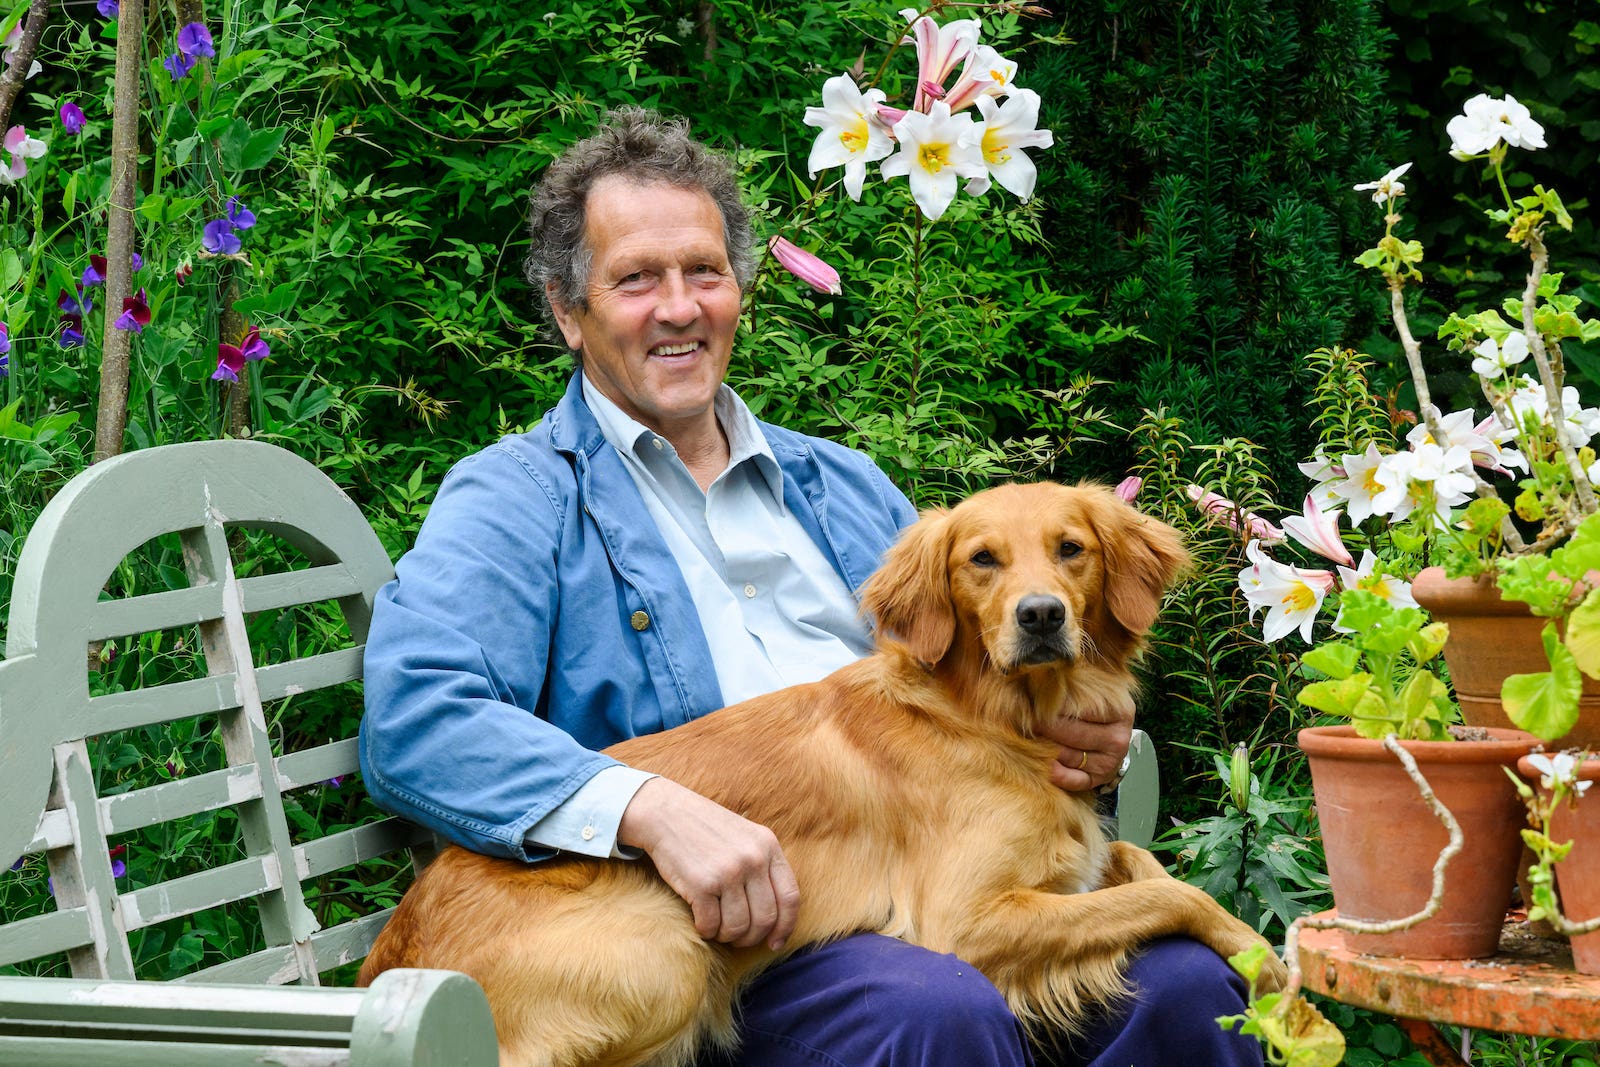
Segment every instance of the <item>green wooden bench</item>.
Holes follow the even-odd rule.
[[[307,693],[356,682],[374,594],[395,573],[386,552],[354,504],[320,470],[283,449],[253,441],[212,441],[147,449],[98,464],[73,479],[41,514],[18,561],[0,678],[0,891],[18,857],[44,857],[54,889],[52,910],[22,918],[0,912],[0,1065],[449,1064],[464,1067],[497,1062],[493,1027],[481,989],[464,975],[440,971],[390,971],[365,990],[321,986],[323,974],[362,959],[390,913],[385,907],[325,925],[312,910],[330,875],[399,856],[420,869],[438,843],[414,826],[379,814],[316,837],[304,833],[305,807],[293,799],[358,771],[354,735],[284,752],[281,721]],[[150,885],[119,886],[109,849],[119,837],[226,809],[237,814],[242,855]],[[128,934],[242,901],[256,913],[265,943],[182,973],[168,982],[140,981]],[[134,787],[103,788],[106,755],[127,750],[105,742],[184,720],[202,722],[220,738],[219,767]],[[135,689],[91,694],[91,672],[106,641],[197,629],[206,674]],[[346,647],[258,662],[246,628],[248,618],[307,605],[336,605],[349,634]],[[1129,770],[1118,796],[1121,837],[1145,845],[1154,830],[1158,792],[1153,749],[1138,732]],[[161,591],[108,599],[123,561],[155,539],[177,537],[184,566]],[[299,565],[271,571],[242,548],[250,536],[275,538],[291,548]],[[69,977],[5,976],[19,964],[62,958]]]

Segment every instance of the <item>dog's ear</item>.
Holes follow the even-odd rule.
[[[1177,531],[1165,523],[1140,513],[1107,490],[1096,505],[1096,525],[1100,536],[1106,569],[1105,590],[1107,605],[1118,623],[1135,635],[1144,635],[1154,623],[1165,590],[1191,560]]]
[[[950,522],[945,509],[924,510],[918,522],[907,528],[885,555],[882,564],[860,589],[862,608],[874,619],[878,633],[894,635],[922,662],[933,665],[943,658],[954,638],[955,620],[948,573]]]

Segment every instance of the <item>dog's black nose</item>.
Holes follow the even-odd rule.
[[[1036,635],[1044,635],[1053,633],[1061,628],[1065,621],[1066,613],[1064,603],[1054,596],[1036,594],[1023,597],[1019,602],[1016,609],[1017,622],[1025,632]]]

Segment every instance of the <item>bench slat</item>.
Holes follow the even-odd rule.
[[[260,698],[264,702],[280,699],[290,695],[317,690],[331,685],[347,682],[361,677],[364,644],[259,667],[255,671]]]
[[[132,931],[227,903],[262,894],[281,887],[283,880],[274,856],[265,855],[244,859],[124,894],[120,898],[125,930]]]
[[[14,1021],[34,1023],[41,1021],[119,1025],[135,1022],[148,1027],[151,1011],[159,1012],[161,1026],[196,1030],[217,1027],[257,1030],[313,1031],[349,1034],[350,1022],[366,995],[359,990],[320,987],[212,985],[186,988],[173,983],[148,981],[118,982],[73,979],[41,980],[0,977],[0,1028]]]
[[[220,618],[223,610],[222,590],[219,582],[120,599],[97,602],[91,614],[86,635],[88,641],[102,641],[155,631],[172,629]]]
[[[30,1067],[82,1067],[86,1064],[149,1067],[262,1067],[263,1063],[281,1067],[348,1067],[351,1061],[348,1048],[313,1048],[292,1046],[230,1045],[168,1041],[148,1041],[130,1045],[128,1041],[72,1037],[44,1037],[10,1036],[0,1033],[0,1063],[26,1064]]]
[[[227,768],[103,798],[100,802],[107,834],[123,833],[225,807],[262,797],[261,783],[255,766],[249,765]]]
[[[363,590],[357,577],[344,564],[331,564],[300,570],[258,575],[239,579],[240,602],[244,613],[251,614],[305,604],[312,604],[360,594]]]
[[[71,841],[71,833],[70,822],[64,810],[52,809],[44,812],[40,819],[35,837],[26,849],[25,855],[67,846]]]
[[[298,877],[303,881],[408,847],[428,843],[432,836],[420,827],[394,818],[354,827],[318,838],[294,848]]]
[[[279,788],[283,792],[312,785],[359,771],[358,741],[352,737],[324,745],[283,755],[275,759]]]
[[[298,971],[293,946],[276,946],[190,974],[173,978],[173,984],[202,983],[226,983],[276,986],[297,981]],[[390,908],[312,934],[311,943],[319,970],[325,971],[364,958],[394,910]]]
[[[76,908],[46,914],[0,925],[0,965],[6,965],[66,951],[89,944],[92,940],[92,933],[86,908]]]

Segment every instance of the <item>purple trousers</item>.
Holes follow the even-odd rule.
[[[1264,1061],[1257,1041],[1218,1028],[1214,1017],[1243,1010],[1243,983],[1213,951],[1187,938],[1156,940],[1130,963],[1128,975],[1133,994],[1090,1024],[1081,1040],[1064,1050],[1031,1052],[1022,1028],[992,984],[963,961],[878,935],[863,934],[801,953],[764,974],[748,991],[741,1005],[744,1043],[736,1059],[715,1061],[716,1067],[1032,1067],[1170,1067],[1259,1067]]]

